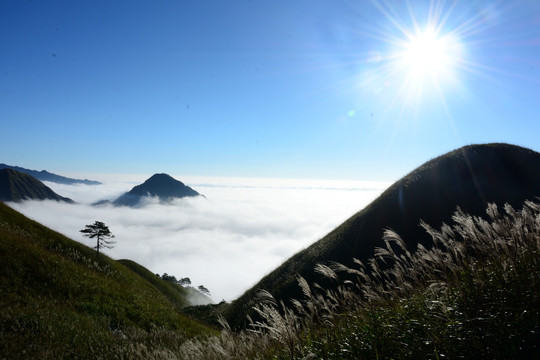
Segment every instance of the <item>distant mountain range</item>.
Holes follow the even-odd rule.
[[[526,148],[505,144],[485,144],[466,146],[429,161],[395,183],[369,205],[354,215],[323,238],[293,256],[247,291],[228,308],[225,315],[231,325],[241,327],[251,309],[253,300],[261,289],[267,290],[278,299],[288,302],[291,298],[302,299],[302,291],[295,280],[299,274],[310,283],[322,280],[313,270],[317,263],[327,264],[332,261],[353,267],[353,258],[363,261],[373,257],[375,247],[384,247],[383,236],[384,229],[392,229],[402,237],[411,251],[420,243],[427,247],[432,239],[419,224],[421,219],[434,228],[440,228],[443,222],[450,224],[458,206],[466,213],[476,216],[486,216],[485,210],[489,202],[502,206],[507,203],[516,208],[520,208],[525,200],[536,200],[540,193],[540,154]]]
[[[49,181],[53,181],[65,184],[75,184],[79,183],[90,184],[98,184],[100,183],[87,180],[70,179],[43,171],[39,172],[11,166],[0,164],[0,201],[10,201],[17,202],[25,200],[43,200],[48,199],[73,203],[73,200],[60,196],[31,174],[37,174]],[[98,205],[111,204],[115,206],[125,206],[136,207],[141,205],[141,201],[146,197],[154,197],[158,198],[160,202],[165,203],[177,199],[186,197],[203,196],[190,187],[166,174],[162,173],[153,175],[142,184],[136,186],[113,201],[107,200],[102,200],[93,205]]]
[[[98,181],[83,179],[85,180],[69,178],[42,170],[40,171],[27,169],[20,167],[7,165],[2,163],[0,165],[0,169],[10,169],[25,173],[32,176],[38,180],[43,181],[47,181],[61,184],[65,184],[69,185],[74,184],[97,185],[103,184]]]
[[[11,169],[0,169],[0,200],[5,202],[9,201],[18,202],[25,200],[53,200],[71,203],[75,202],[68,198],[60,196],[40,181],[28,174]]]
[[[167,174],[162,173],[160,174],[155,174],[148,179],[142,184],[136,186],[113,201],[106,200],[96,203],[96,205],[111,204],[118,206],[125,206],[136,207],[140,205],[143,198],[148,197],[157,197],[160,202],[169,202],[175,199],[189,197],[202,196],[198,192]]]

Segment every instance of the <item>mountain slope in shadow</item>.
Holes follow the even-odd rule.
[[[408,248],[414,250],[418,243],[429,245],[429,236],[419,225],[421,219],[435,228],[439,228],[443,222],[450,223],[452,215],[458,206],[465,212],[474,215],[484,216],[487,203],[495,203],[500,206],[506,203],[519,208],[527,198],[533,200],[540,195],[540,154],[526,148],[505,144],[484,144],[466,146],[429,161],[395,183],[369,205],[357,213],[320,240],[290,258],[231,304],[225,312],[226,319],[235,327],[242,327],[259,290],[264,289],[286,302],[292,298],[303,298],[296,281],[297,275],[301,275],[309,282],[317,282],[321,278],[312,270],[316,264],[336,261],[352,267],[354,258],[364,261],[373,256],[375,247],[384,247],[382,237],[385,229],[393,229],[406,241]]]
[[[40,181],[29,175],[12,169],[0,169],[0,201],[9,202],[7,201],[19,202],[25,200],[53,200],[70,203],[74,203],[74,201],[68,198],[60,196]]]

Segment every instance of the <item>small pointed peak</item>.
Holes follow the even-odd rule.
[[[165,173],[156,173],[149,178],[143,183],[148,184],[178,184],[178,183],[182,184],[181,182],[175,179],[171,176]]]
[[[166,202],[176,198],[198,196],[202,195],[180,181],[165,173],[156,173],[149,178],[142,184],[135,186],[128,192],[121,196],[117,200],[113,201],[115,205],[120,205],[137,206],[142,198],[146,196],[158,197],[162,201]]]

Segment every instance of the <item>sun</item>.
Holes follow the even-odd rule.
[[[437,102],[447,103],[448,99],[464,89],[464,72],[471,69],[471,62],[466,40],[470,32],[474,30],[475,18],[461,18],[452,14],[456,7],[442,0],[431,0],[425,3],[407,2],[398,5],[388,2],[373,2],[383,15],[382,25],[374,28],[374,32],[370,34],[375,41],[372,45],[380,56],[374,62],[370,56],[368,62],[376,66],[367,79],[375,84],[386,84],[376,88],[378,93],[382,93],[392,105],[401,104],[403,109],[411,109],[415,110],[426,109]]]
[[[387,81],[395,85],[396,97],[405,107],[411,105],[416,109],[427,101],[432,103],[434,95],[445,102],[450,90],[460,88],[460,72],[465,65],[463,44],[458,35],[455,31],[443,31],[443,27],[435,21],[429,21],[423,28],[417,22],[410,28],[403,26],[399,28],[399,32],[393,35],[388,43],[389,47],[385,60],[383,75]]]
[[[402,91],[405,97],[414,97],[416,102],[427,93],[434,91],[442,92],[445,87],[456,80],[458,69],[461,63],[462,49],[459,39],[452,33],[441,34],[441,30],[429,25],[422,29],[417,27],[412,31],[405,32],[402,40],[397,43],[393,58],[394,71],[402,76]]]
[[[455,64],[451,54],[455,47],[448,37],[440,37],[433,29],[428,29],[409,38],[403,44],[403,49],[399,55],[402,65],[408,73],[409,78],[420,81],[427,77],[437,82],[441,77],[445,76],[451,71]]]

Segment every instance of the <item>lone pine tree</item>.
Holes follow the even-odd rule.
[[[115,237],[104,223],[99,221],[95,221],[94,224],[84,226],[86,228],[79,231],[84,234],[82,235],[91,239],[96,238],[96,244],[95,248],[99,257],[99,249],[103,247],[111,249],[113,248],[116,241],[109,240]]]

